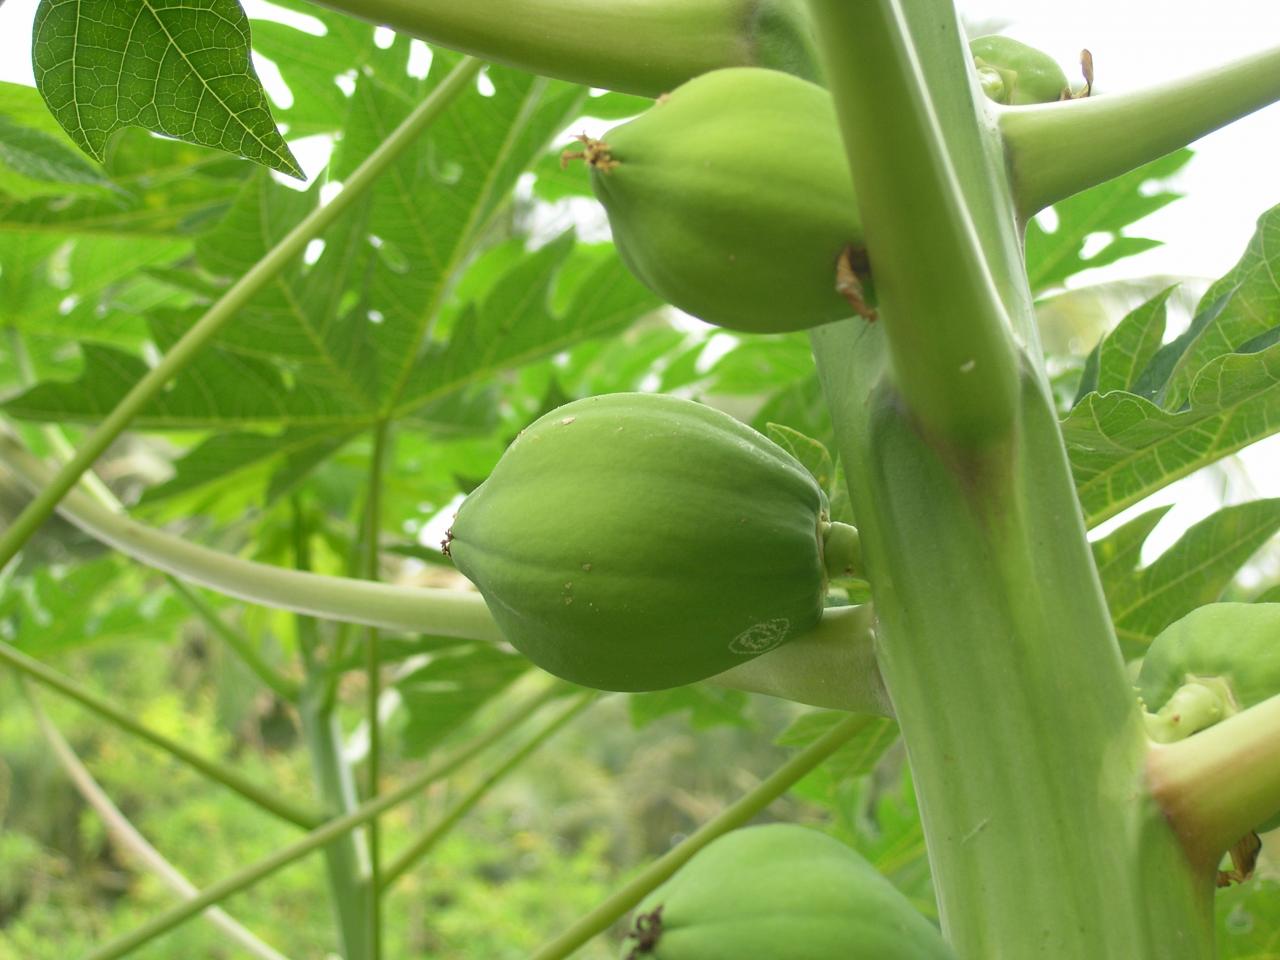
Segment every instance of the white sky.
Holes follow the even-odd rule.
[[[1093,53],[1098,92],[1129,89],[1204,68],[1280,42],[1280,4],[1270,0],[1214,0],[1210,3],[1181,0],[961,0],[961,9],[969,23],[1007,24],[1006,32],[1055,56],[1063,65],[1075,63],[1081,47]],[[1196,155],[1174,186],[1188,196],[1141,222],[1132,232],[1164,241],[1165,245],[1089,277],[1098,280],[1162,273],[1192,277],[1216,277],[1225,272],[1238,258],[1252,234],[1257,215],[1280,202],[1280,106],[1273,106],[1207,137],[1195,145]],[[1148,544],[1148,554],[1165,547],[1187,524],[1209,513],[1219,501],[1236,502],[1258,496],[1280,496],[1280,437],[1248,449],[1242,457],[1246,468],[1225,480],[1221,474],[1201,474],[1174,485],[1135,509],[1145,509],[1157,502],[1178,504]],[[30,31],[37,0],[0,0],[0,79],[31,84]],[[245,0],[251,13],[264,8],[258,0]]]

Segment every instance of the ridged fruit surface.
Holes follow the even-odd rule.
[[[639,906],[620,955],[625,960],[921,960],[951,960],[953,954],[934,927],[878,871],[852,849],[817,831],[785,823],[732,831],[709,844]]]
[[[1144,657],[1138,680],[1139,691],[1148,710],[1155,711],[1190,677],[1219,677],[1226,681],[1238,706],[1245,709],[1280,693],[1280,603],[1216,603],[1200,607],[1168,627],[1155,638]]]
[[[639,117],[609,131],[601,143],[604,152],[588,152],[593,190],[608,214],[615,242],[624,262],[643,283],[673,305],[714,325],[751,332],[777,332],[807,328],[853,315],[854,311],[836,289],[837,263],[846,247],[862,242],[853,191],[830,94],[822,87],[779,72],[757,68],[730,68],[706,73],[684,84]]]
[[[826,585],[821,542],[826,498],[804,467],[770,440],[724,413],[691,401],[655,394],[611,394],[572,402],[538,419],[510,445],[488,479],[462,503],[447,542],[457,568],[479,588],[504,636],[538,666],[560,677],[598,689],[636,691],[670,688],[709,677],[759,654],[816,625],[822,614]]]

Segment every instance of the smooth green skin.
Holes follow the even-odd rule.
[[[639,691],[669,688],[704,679],[739,664],[815,626],[822,616],[827,583],[819,538],[826,498],[804,467],[771,441],[724,413],[690,401],[662,395],[622,393],[577,400],[543,416],[518,436],[485,482],[465,500],[452,526],[451,554],[459,570],[477,585],[505,638],[538,666],[569,681],[604,690]]]
[[[1156,711],[1191,677],[1220,677],[1226,681],[1239,708],[1246,709],[1280,693],[1280,603],[1217,603],[1200,607],[1168,627],[1155,638],[1144,658],[1138,678],[1139,692],[1148,710]]]
[[[802,329],[850,316],[853,308],[836,290],[836,263],[844,247],[862,242],[854,196],[830,96],[819,86],[778,72],[755,68],[733,68],[710,72],[683,85],[639,117],[608,132],[604,139],[617,166],[592,168],[592,189],[607,211],[618,251],[635,276],[669,303],[709,323],[737,330],[764,333]]]
[[[1068,80],[1060,65],[1048,54],[1006,36],[990,35],[974,39],[970,44],[970,49],[982,80],[984,93],[996,102],[1009,105],[1025,105],[1059,101],[1064,91],[1069,90]],[[997,74],[1001,81],[998,85],[993,82],[992,73]]]
[[[710,844],[638,907],[637,916],[649,914],[661,905],[661,931],[652,950],[633,955],[641,960],[930,960],[954,957],[937,931],[889,881],[855,851],[825,834],[795,825],[775,824],[732,831]],[[626,960],[636,945],[636,939],[628,939],[619,955]]]

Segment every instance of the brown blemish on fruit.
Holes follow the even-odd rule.
[[[452,528],[449,528],[446,533],[440,544],[440,548],[443,555],[447,557],[451,557],[451,544],[454,537]]]
[[[626,960],[639,960],[643,955],[653,953],[663,932],[661,917],[663,906],[661,904],[648,914],[640,914],[636,916],[633,929],[627,933],[626,939],[636,939],[636,944],[627,955]]]

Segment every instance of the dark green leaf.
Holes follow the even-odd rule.
[[[37,87],[66,133],[94,158],[102,161],[109,136],[120,127],[136,126],[245,157],[299,178],[303,174],[273,122],[266,97],[250,61],[249,21],[235,0],[41,0],[35,17],[32,53]]]
[[[1158,241],[1122,235],[1124,228],[1181,196],[1169,191],[1143,193],[1144,184],[1169,178],[1188,162],[1192,154],[1190,150],[1178,150],[1160,159],[1054,205],[1057,223],[1052,231],[1047,231],[1034,219],[1027,224],[1025,242],[1028,277],[1032,290],[1038,292],[1061,284],[1065,279],[1086,269],[1103,266],[1158,245]],[[1086,258],[1083,253],[1086,241],[1096,235],[1106,236],[1106,244]]]
[[[1129,655],[1139,655],[1161,630],[1198,607],[1218,600],[1242,567],[1280,528],[1280,499],[1268,499],[1225,508],[1189,528],[1178,541],[1149,566],[1138,568],[1140,546],[1167,508],[1147,512],[1094,545],[1094,552],[1118,637]]]

